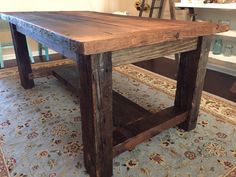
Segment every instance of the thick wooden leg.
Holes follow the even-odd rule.
[[[78,60],[80,76],[80,103],[82,119],[83,142],[84,144],[84,154],[85,166],[87,170],[91,177],[112,177],[112,162],[113,158],[112,153],[112,133],[113,129],[112,120],[112,69],[111,52],[87,56],[81,55],[78,56]]]
[[[29,89],[33,87],[34,87],[34,83],[33,79],[30,78],[31,73],[32,75],[31,62],[29,56],[26,38],[26,36],[21,33],[18,32],[15,25],[11,24],[10,23],[10,27],[13,41],[14,45],[15,52],[18,68],[19,73],[21,82],[21,84],[25,89]]]
[[[177,110],[184,111],[188,111],[188,117],[186,121],[179,125],[179,127],[187,131],[194,129],[196,126],[200,103],[202,90],[203,89],[204,81],[206,70],[206,65],[208,60],[208,56],[210,48],[210,38],[206,37],[200,37],[198,41],[198,45],[196,50],[187,52],[181,54],[178,75],[177,82],[177,86],[175,102],[175,106]]]

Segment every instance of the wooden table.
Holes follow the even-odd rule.
[[[144,18],[118,16],[109,14],[92,12],[28,12],[26,13],[2,13],[0,17],[10,23],[22,86],[26,89],[34,87],[33,77],[27,48],[25,35],[29,36],[41,43],[76,61],[79,69],[79,74],[74,74],[80,84],[74,85],[80,93],[80,105],[82,117],[82,125],[84,149],[84,156],[85,166],[91,177],[108,177],[112,176],[112,163],[113,157],[124,151],[133,149],[138,144],[148,139],[162,131],[171,127],[178,125],[185,130],[190,130],[195,129],[199,110],[199,105],[205,76],[207,59],[211,41],[208,36],[218,32],[228,31],[228,26],[220,26],[215,24],[203,22],[194,22],[162,20],[156,20]],[[177,87],[175,101],[173,107],[167,108],[156,114],[152,114],[127,99],[112,91],[112,66],[116,66],[141,61],[148,60],[176,53],[181,53],[181,57],[179,66]],[[69,77],[70,68],[67,74],[63,74],[70,80],[76,80]],[[135,116],[129,116],[129,111],[135,112]],[[126,115],[125,119],[121,118]]]

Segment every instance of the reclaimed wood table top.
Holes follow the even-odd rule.
[[[85,167],[91,177],[112,177],[113,157],[127,150],[132,150],[137,145],[153,137],[162,131],[177,125],[184,130],[191,130],[196,127],[202,90],[205,76],[207,61],[211,40],[207,37],[202,37],[229,30],[227,25],[218,25],[206,22],[199,22],[168,20],[161,20],[144,18],[121,16],[92,12],[26,12],[24,13],[2,13],[1,18],[10,22],[10,26],[14,43],[17,63],[22,86],[26,89],[34,88],[34,82],[32,78],[32,71],[27,48],[26,35],[31,37],[43,44],[68,56],[72,53],[77,62],[75,72],[70,72],[74,69],[69,68],[60,72],[53,73],[68,86],[74,88],[76,93],[79,93],[84,151],[84,161]],[[169,53],[181,53],[174,105],[170,107],[153,114],[117,93],[112,93],[112,67],[114,63],[119,64],[123,64],[127,62],[142,61],[155,58],[158,56],[164,56]],[[80,80],[79,84],[70,84],[70,80],[75,81]],[[129,117],[123,116],[127,113]]]
[[[210,35],[215,33],[227,31],[229,26],[225,25],[218,25],[213,23],[205,22],[178,21],[174,20],[162,20],[114,15],[110,14],[84,11],[61,11],[59,12],[19,12],[1,13],[1,18],[17,26],[17,29],[23,29],[28,31],[29,36],[33,37],[37,35],[40,36],[42,41],[54,41],[57,45],[61,45],[79,53],[88,55],[89,54],[93,54],[135,47],[160,43],[167,41],[171,41],[202,36]]]

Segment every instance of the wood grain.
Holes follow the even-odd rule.
[[[112,62],[113,66],[117,66],[125,64],[134,63],[136,62],[148,60],[158,58],[165,56],[174,54],[191,50],[195,50],[197,47],[197,38],[190,38],[192,39],[187,39],[174,41],[161,43],[162,44],[157,44],[146,46],[133,48],[120,50],[118,51],[112,52]]]
[[[137,145],[143,142],[156,135],[164,130],[165,130],[181,123],[185,121],[187,117],[187,112],[180,112],[173,107],[171,107],[163,110],[153,115],[147,116],[123,127],[120,129],[121,128],[116,129],[113,133],[114,138],[113,147],[113,156],[116,156],[121,153],[125,151],[134,149],[136,145]]]
[[[23,33],[30,36],[45,45],[46,45],[62,54],[70,54],[71,51],[86,55],[118,50],[154,44],[170,41],[209,35],[219,32],[223,32],[228,30],[228,25],[217,25],[212,23],[204,22],[179,21],[173,20],[165,20],[133,17],[121,16],[109,14],[93,12],[82,12],[76,11],[74,12],[34,12],[2,13],[1,18],[16,25],[18,30]],[[75,53],[73,53],[72,57],[75,57]]]
[[[112,95],[113,103],[113,123],[115,119],[113,134],[113,157],[127,150],[132,150],[138,144],[143,142],[156,135],[162,131],[185,121],[187,117],[187,112],[182,112],[173,107],[167,108],[157,113],[151,113],[119,94],[113,91],[113,97]],[[78,79],[78,72],[74,65],[69,65],[62,68],[58,68],[53,72],[56,77],[60,80],[74,93],[78,93],[79,86],[77,81]]]
[[[116,127],[121,127],[127,125],[131,122],[133,122],[139,120],[139,118],[142,118],[151,114],[151,113],[143,108],[137,104],[129,100],[115,91],[113,91],[112,96],[112,102],[113,112],[112,110],[113,125]],[[52,72],[54,76],[62,82],[71,92],[75,94],[79,97],[79,91],[80,87],[79,80],[79,72],[76,66],[74,64],[72,65],[66,65],[62,67],[58,68],[54,68]]]
[[[188,117],[186,121],[180,125],[181,128],[187,131],[194,129],[196,127],[199,110],[200,103],[202,91],[204,83],[207,62],[208,60],[208,56],[210,49],[211,39],[208,37],[200,37],[198,42],[198,46],[196,50],[182,53],[180,59],[179,69],[178,73],[177,82],[177,87],[175,101],[175,107],[181,111],[189,111]]]
[[[15,51],[18,68],[19,73],[21,82],[21,84],[25,89],[29,89],[33,87],[34,87],[34,82],[32,78],[30,77],[32,74],[31,62],[29,56],[27,44],[25,35],[22,34],[18,32],[17,33],[16,26],[12,24],[10,24],[10,27],[13,41],[14,45],[14,49]]]
[[[82,133],[84,148],[84,154],[85,166],[90,176],[97,177],[112,177],[112,166],[113,162],[112,151],[112,132],[113,128],[112,117],[112,74],[111,53],[103,53],[89,56],[85,56],[81,55],[78,57],[80,77],[80,104],[82,123]]]

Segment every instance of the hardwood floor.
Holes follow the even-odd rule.
[[[206,91],[213,94],[224,98],[232,101],[236,102],[236,77],[232,76],[222,73],[211,70],[207,70],[205,82],[204,87],[204,91]],[[175,61],[170,59],[164,58],[161,58],[157,59],[141,62],[134,64],[136,65],[143,68],[162,75],[172,79],[176,79],[176,76],[177,66]]]

